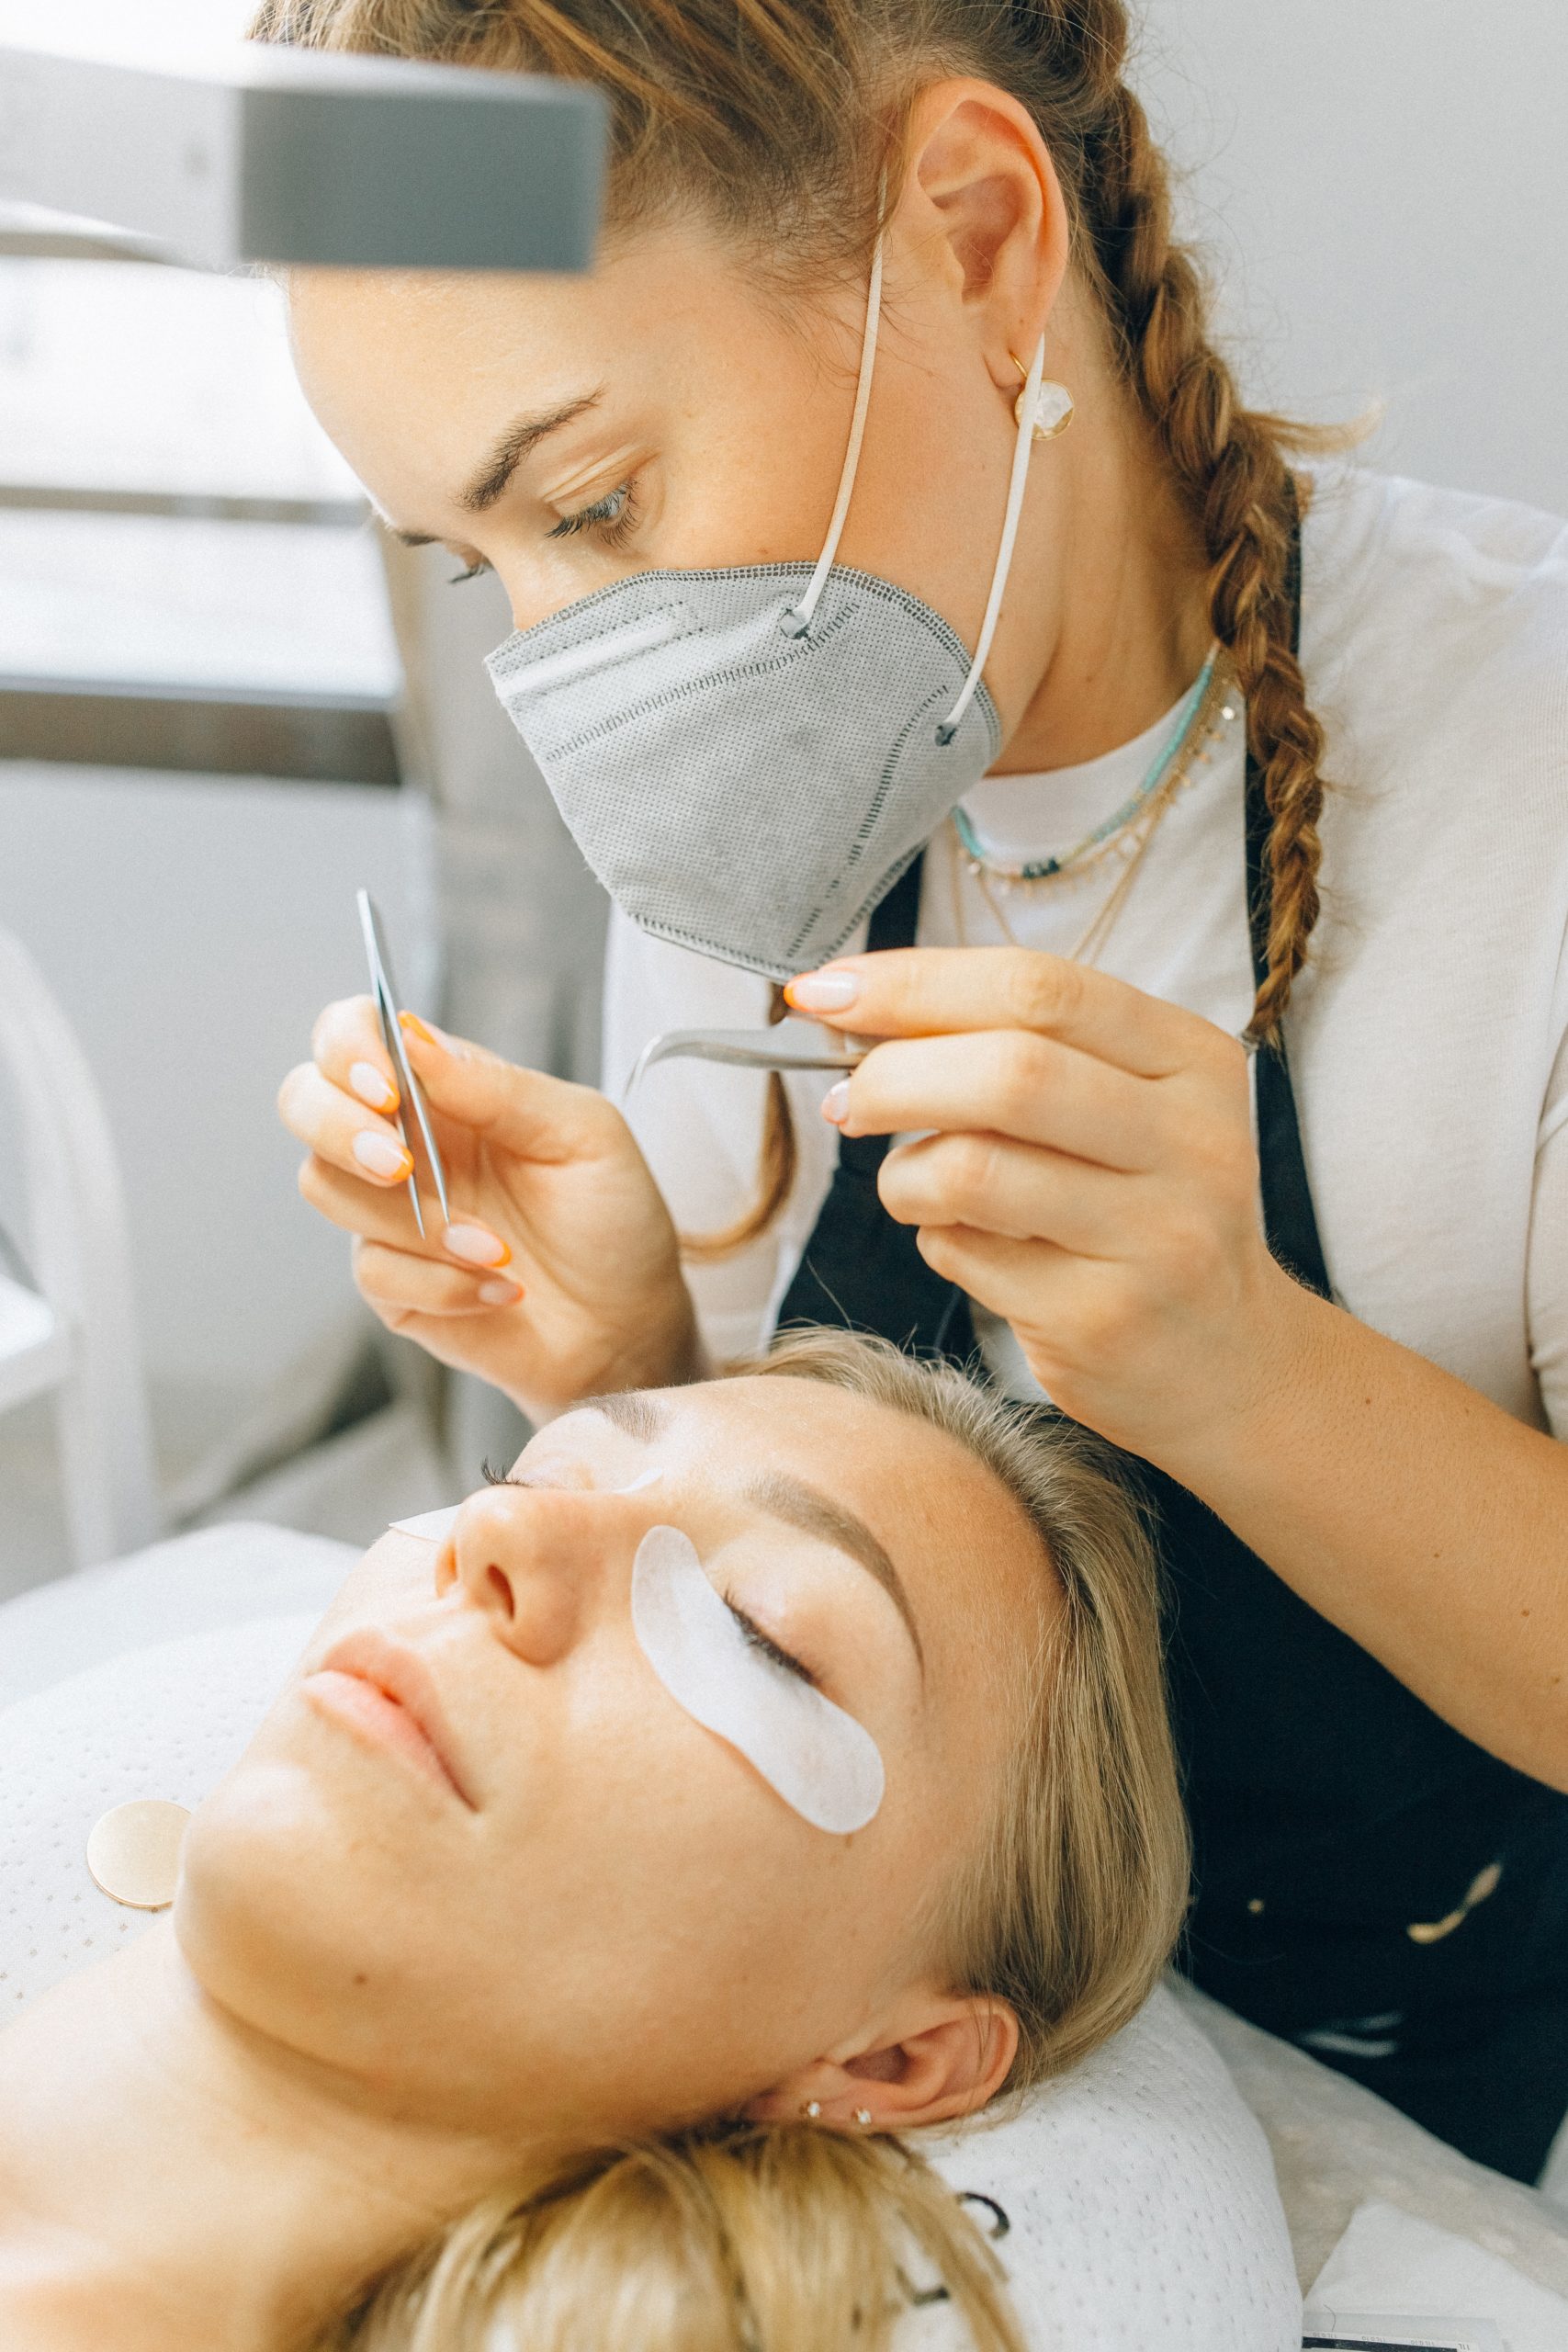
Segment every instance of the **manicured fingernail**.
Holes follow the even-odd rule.
[[[389,1137],[374,1131],[364,1131],[354,1136],[352,1148],[354,1158],[371,1174],[387,1179],[406,1177],[412,1170],[412,1159],[406,1149]]]
[[[522,1284],[503,1279],[490,1279],[480,1284],[478,1295],[482,1304],[492,1306],[509,1306],[517,1303],[524,1295]]]
[[[464,1048],[445,1033],[409,1012],[405,1011],[399,1013],[400,1025],[427,1045],[457,1059],[465,1058]]]
[[[791,1005],[813,1012],[839,1011],[856,1001],[861,985],[858,975],[839,971],[806,974],[790,981],[784,991]]]
[[[821,1107],[823,1116],[835,1125],[840,1125],[848,1114],[849,1080],[837,1081],[829,1091],[823,1101]]]
[[[396,1106],[399,1098],[397,1091],[375,1066],[361,1060],[354,1064],[349,1072],[350,1086],[356,1096],[368,1106],[378,1111],[387,1111]]]
[[[509,1262],[512,1255],[508,1245],[486,1229],[473,1225],[450,1224],[445,1228],[444,1244],[451,1254],[470,1263],[482,1266],[501,1266]]]

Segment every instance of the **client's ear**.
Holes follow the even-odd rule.
[[[931,2124],[976,2111],[987,2104],[1005,2081],[1017,2050],[1020,2028],[1009,2004],[991,1996],[920,1996],[908,2004],[910,2015],[886,2020],[874,2041],[838,2051],[799,2070],[750,2103],[745,2111],[751,2120],[789,2120],[803,2117],[844,2128],[894,2132]]]

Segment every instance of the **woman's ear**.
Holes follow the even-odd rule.
[[[1008,2003],[989,1996],[926,1996],[911,2004],[908,2019],[891,2019],[872,2044],[829,2054],[793,2075],[749,2104],[744,2113],[752,2120],[809,2120],[841,2128],[895,2132],[932,2124],[979,2110],[998,2092],[1012,2065],[1019,2040],[1017,2018]]]
[[[975,79],[952,79],[923,90],[911,107],[906,134],[907,175],[896,212],[897,224],[935,265],[978,331],[994,380],[1004,390],[1017,389],[1011,354],[1027,358],[1039,340],[1067,272],[1071,226],[1055,165],[1037,126],[1023,105],[993,85]]]

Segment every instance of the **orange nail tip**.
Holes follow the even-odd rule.
[[[398,1016],[400,1026],[412,1033],[423,1042],[439,1050],[439,1041],[426,1023],[416,1015],[407,1011],[401,1011]]]
[[[509,1245],[488,1229],[456,1221],[447,1225],[445,1235],[446,1246],[451,1255],[468,1264],[490,1272],[498,1271],[511,1262],[512,1253]]]

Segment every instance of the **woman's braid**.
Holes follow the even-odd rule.
[[[1171,239],[1169,176],[1140,102],[1121,78],[1126,17],[1117,0],[1083,0],[1066,12],[1077,17],[1080,57],[1098,59],[1103,76],[1101,119],[1084,138],[1079,206],[1124,366],[1201,535],[1208,560],[1213,633],[1229,652],[1247,707],[1249,748],[1260,765],[1271,823],[1268,849],[1273,888],[1266,975],[1257,995],[1248,1035],[1257,1043],[1275,1039],[1319,910],[1322,728],[1308,705],[1292,640],[1287,576],[1292,524],[1303,492],[1281,454],[1289,431],[1278,419],[1243,408],[1228,368],[1208,341],[1206,293],[1190,255]],[[1102,20],[1102,38],[1093,39],[1093,18]]]

